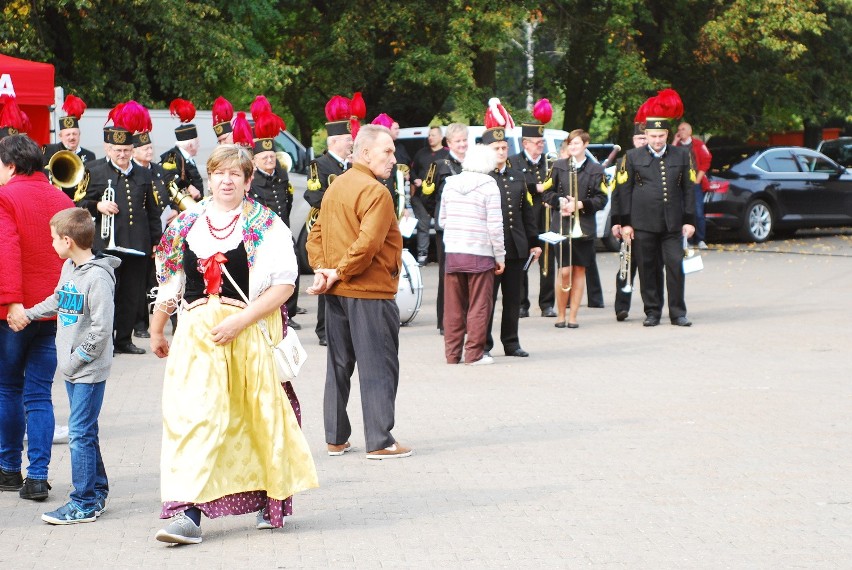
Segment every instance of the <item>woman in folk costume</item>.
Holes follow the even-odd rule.
[[[169,356],[163,390],[163,415],[164,429],[161,467],[162,518],[172,517],[171,523],[155,535],[158,540],[169,543],[192,544],[201,542],[200,518],[256,512],[258,529],[281,527],[292,509],[287,497],[318,485],[314,463],[293,409],[277,376],[273,355],[256,323],[264,319],[273,342],[280,341],[282,328],[280,307],[293,292],[297,269],[290,230],[276,214],[246,196],[254,169],[249,151],[235,145],[221,145],[214,150],[206,164],[212,196],[179,215],[169,227],[155,253],[159,286],[151,328],[151,350],[161,358]],[[164,323],[179,304],[181,308],[180,324],[170,347],[163,335]],[[238,289],[249,298],[246,305]]]

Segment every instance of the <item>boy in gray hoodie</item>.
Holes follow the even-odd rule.
[[[108,492],[108,482],[100,452],[98,434],[98,417],[103,400],[105,382],[110,372],[113,354],[112,340],[115,280],[114,269],[121,263],[118,258],[104,254],[93,255],[92,249],[95,227],[90,214],[82,208],[69,208],[54,215],[50,221],[52,244],[60,258],[66,259],[54,294],[25,312],[30,321],[58,314],[56,341],[57,369],[65,379],[70,405],[69,428],[73,489],[69,502],[56,510],[42,515],[42,520],[52,524],[70,524],[95,521],[104,511]]]

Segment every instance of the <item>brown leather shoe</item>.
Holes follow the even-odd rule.
[[[405,447],[395,441],[390,447],[366,453],[367,459],[383,459],[402,458],[407,457],[413,454],[413,449]]]
[[[338,445],[332,444],[327,444],[328,454],[330,456],[341,456],[345,453],[352,450],[351,443],[347,441],[343,444]]]

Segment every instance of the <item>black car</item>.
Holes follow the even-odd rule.
[[[705,214],[708,229],[737,231],[744,240],[764,243],[772,234],[789,235],[802,228],[841,226],[852,225],[852,174],[843,167],[819,152],[802,147],[783,147],[761,148],[713,148],[713,163],[709,174],[710,190],[704,194]]]
[[[852,137],[842,137],[832,140],[822,141],[817,148],[817,151],[821,152],[836,162],[848,168],[852,167]]]

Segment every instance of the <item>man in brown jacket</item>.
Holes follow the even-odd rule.
[[[327,373],[324,400],[324,420],[329,455],[339,456],[352,449],[350,442],[351,428],[346,409],[351,386],[351,375],[358,364],[366,444],[369,460],[408,457],[413,450],[399,444],[390,433],[394,425],[395,401],[399,377],[399,310],[394,299],[400,274],[402,241],[391,196],[377,178],[388,178],[395,163],[394,144],[388,129],[377,125],[367,125],[359,129],[353,148],[353,167],[336,178],[326,191],[319,217],[307,240],[307,252],[316,276],[308,294],[326,294]]]

